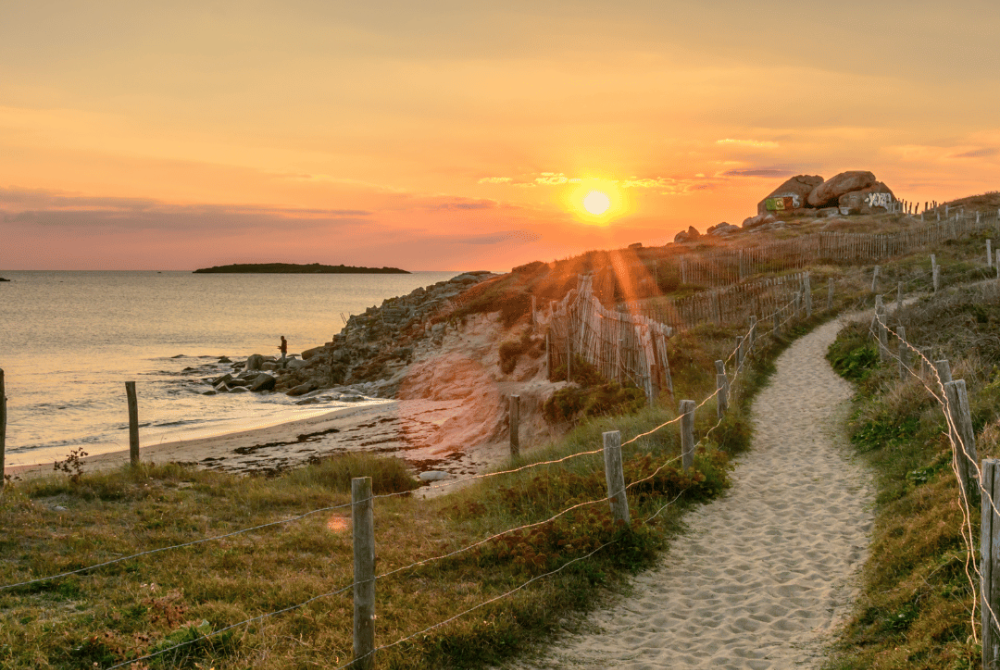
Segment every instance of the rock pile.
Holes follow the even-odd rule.
[[[758,203],[758,212],[756,216],[747,218],[743,223],[743,228],[752,228],[777,222],[779,215],[829,217],[887,212],[895,200],[892,191],[869,171],[846,171],[826,180],[819,176],[811,175],[800,175],[790,178]]]
[[[204,394],[275,391],[298,397],[323,388],[338,387],[342,394],[339,400],[350,400],[362,394],[388,396],[396,391],[389,379],[407,365],[413,354],[413,342],[421,337],[441,338],[446,325],[441,323],[426,327],[429,317],[470,287],[494,276],[485,270],[463,274],[427,287],[417,288],[408,295],[385,300],[380,307],[370,307],[363,314],[351,316],[341,333],[334,335],[331,342],[303,351],[300,359],[290,356],[283,366],[275,357],[256,354],[232,364],[232,373],[202,380],[211,386]]]

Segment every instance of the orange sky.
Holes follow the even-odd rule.
[[[0,2],[0,269],[186,269],[233,262],[310,262],[397,266],[412,270],[495,269],[636,242],[661,245],[690,224],[701,230],[722,220],[737,224],[755,212],[756,202],[788,176],[870,169],[903,199],[938,201],[1000,188],[999,13],[992,2],[846,2],[812,6],[788,2],[518,2],[496,3],[422,2],[133,2]],[[595,223],[579,208],[587,188],[608,189],[617,204],[613,215]]]

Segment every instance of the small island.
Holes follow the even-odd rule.
[[[308,264],[269,263],[265,264],[235,264],[198,269],[193,273],[271,273],[294,274],[307,274],[312,273],[323,274],[410,274],[410,272],[397,268],[386,267],[374,268],[339,265],[322,265],[318,263]]]
[[[11,280],[1,277],[0,278],[0,282],[10,282]]]

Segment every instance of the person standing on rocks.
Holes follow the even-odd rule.
[[[283,370],[287,364],[286,358],[287,352],[287,342],[283,334],[280,338],[280,342],[279,349],[281,353],[280,365]]]

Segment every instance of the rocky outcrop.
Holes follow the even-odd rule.
[[[469,288],[496,275],[486,271],[465,273],[427,287],[417,288],[407,295],[383,301],[382,305],[370,307],[362,314],[351,316],[341,333],[334,336],[332,341],[303,351],[300,359],[290,356],[282,368],[273,358],[257,354],[232,364],[234,373],[202,379],[216,393],[283,391],[294,397],[310,394],[317,389],[387,379],[407,366],[413,355],[413,342],[421,337],[437,341],[444,335],[446,323],[429,324],[430,318]],[[372,386],[369,392],[390,395],[395,391],[388,385]]]
[[[753,217],[749,217],[743,221],[742,228],[747,229],[753,229],[769,223],[775,222],[778,219],[772,214],[769,213],[765,214],[759,214]]]
[[[807,201],[810,206],[816,208],[828,207],[832,205],[838,204],[839,198],[845,194],[854,191],[858,191],[874,185],[876,181],[874,174],[868,171],[847,171],[839,174],[825,181],[817,186],[808,194]]]
[[[677,243],[682,243],[692,241],[700,237],[700,233],[691,225],[688,230],[679,232],[675,235],[674,242]]]
[[[863,189],[846,193],[840,196],[838,203],[838,213],[846,215],[882,213],[887,212],[891,204],[895,199],[894,194],[883,182],[875,182],[874,184]]]
[[[758,215],[764,215],[769,211],[776,211],[775,207],[768,208],[768,200],[776,198],[790,198],[791,202],[782,202],[780,210],[805,207],[808,196],[813,190],[824,182],[822,176],[804,175],[798,175],[789,179],[774,190],[757,204]]]
[[[738,232],[742,229],[738,226],[733,225],[726,222],[722,222],[713,226],[712,226],[707,229],[706,234],[712,236],[727,236]]]

